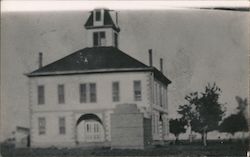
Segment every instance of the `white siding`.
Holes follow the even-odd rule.
[[[51,77],[34,77],[30,79],[31,85],[31,106],[32,110],[31,119],[32,119],[31,126],[31,143],[33,147],[48,147],[53,145],[56,146],[75,146],[75,126],[77,118],[84,113],[98,113],[98,114],[107,128],[105,135],[109,141],[110,139],[110,113],[116,104],[131,103],[137,104],[139,108],[142,107],[150,107],[150,93],[149,72],[142,72],[134,73],[128,72],[126,73],[117,73],[78,75],[53,76]],[[80,94],[79,87],[81,83],[96,83],[97,101],[96,103],[80,103]],[[134,88],[133,86],[134,80],[141,80],[142,96],[142,101],[134,101]],[[118,81],[120,86],[120,102],[113,102],[112,97],[112,82]],[[44,85],[45,89],[45,105],[38,105],[37,100],[37,85]],[[46,135],[38,135],[38,117],[46,117]],[[58,93],[57,88],[58,84],[63,84],[65,89],[65,104],[58,104]],[[66,123],[66,135],[59,135],[58,117],[65,117]],[[104,114],[104,117],[99,114]]]
[[[149,103],[148,97],[149,93],[147,83],[148,79],[147,78],[147,73],[117,73],[115,74],[99,74],[83,75],[61,76],[45,77],[41,77],[31,78],[31,88],[37,88],[37,85],[43,84],[45,87],[45,104],[41,106],[37,105],[37,94],[35,89],[31,90],[34,91],[31,96],[33,104],[32,105],[33,111],[71,111],[85,109],[83,110],[96,109],[110,109],[114,108],[116,104],[127,103],[135,103],[139,106],[147,106]],[[80,83],[92,83],[90,82],[96,83],[97,97],[97,103],[80,103],[79,92],[79,87]],[[141,80],[142,92],[142,101],[134,101],[133,88],[133,80]],[[120,81],[120,102],[112,102],[112,81]],[[58,104],[57,95],[57,84],[64,84],[65,92],[65,100],[66,100],[65,104],[61,105]]]
[[[31,141],[32,147],[40,146],[49,147],[54,145],[55,146],[70,146],[74,144],[74,135],[73,130],[72,117],[73,117],[71,112],[40,112],[32,114],[32,118],[31,137]],[[45,117],[46,121],[46,133],[43,135],[39,135],[38,126],[38,118],[40,117]],[[59,117],[65,117],[66,131],[67,129],[66,134],[62,135],[59,134],[58,121]]]

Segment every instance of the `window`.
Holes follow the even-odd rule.
[[[91,132],[91,128],[90,124],[86,124],[86,130],[88,133]]]
[[[60,84],[59,86],[58,84],[58,103],[60,104],[64,104],[65,102],[65,94],[63,93],[65,93],[64,89],[64,85]]]
[[[96,122],[94,125],[94,132],[97,133],[99,132],[99,126]]]
[[[155,130],[155,116],[152,112],[152,123],[153,133],[157,132]]]
[[[166,91],[165,95],[166,97],[165,98],[165,103],[166,101],[165,106],[165,108],[168,109],[168,87],[166,87],[166,89],[165,93]]]
[[[95,21],[100,21],[101,19],[101,11],[100,10],[96,10],[95,13]]]
[[[39,117],[38,120],[38,127],[39,135],[44,135],[46,132],[46,122],[45,117]]]
[[[65,117],[60,117],[59,120],[59,134],[65,134],[66,132],[66,126]]]
[[[112,96],[113,102],[118,102],[120,98],[119,97],[119,82],[113,82],[112,85]]]
[[[85,128],[83,129],[85,130],[84,133],[85,140],[88,142],[100,142],[104,140],[104,133],[99,122],[93,121],[86,121],[84,125]]]
[[[160,102],[160,106],[163,106],[163,91],[162,93],[163,89],[161,85],[159,87],[159,91],[160,99],[159,97]]]
[[[160,85],[161,84],[157,83],[157,93],[158,93],[157,97],[157,101],[158,101],[157,105],[162,105],[160,104],[161,102],[161,96],[160,89]]]
[[[38,88],[38,104],[40,105],[45,103],[45,97],[44,90],[44,86],[43,85],[39,85]]]
[[[86,103],[87,101],[87,91],[86,84],[80,84],[80,102],[82,103]]]
[[[118,37],[117,33],[114,33],[114,43],[115,47],[118,47]]]
[[[137,101],[141,101],[141,96],[142,98],[141,91],[141,81],[137,81],[139,80],[135,81],[134,82],[134,100]]]
[[[157,97],[158,93],[157,92],[157,84],[158,83],[154,82],[154,104],[158,105],[156,104],[158,104]]]
[[[155,115],[155,134],[156,132],[158,135],[159,131],[158,133],[159,129],[159,125],[158,122],[159,116],[157,115]]]
[[[93,44],[95,47],[100,46],[105,46],[106,44],[106,38],[105,40],[106,37],[105,32],[94,32],[93,35]]]
[[[91,83],[89,84],[90,92],[90,102],[96,102],[96,84],[95,83]]]
[[[84,84],[80,84],[79,88],[80,96],[80,103],[95,102],[97,101],[96,87],[96,83],[92,83],[86,84],[88,83],[82,83]]]
[[[166,106],[166,92],[165,87],[162,87],[162,104],[165,109]]]

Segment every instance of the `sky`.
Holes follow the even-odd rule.
[[[248,58],[249,42],[248,17],[247,12],[223,11],[188,9],[137,10],[118,10],[119,20],[119,25],[121,29],[120,36],[119,48],[123,51],[146,64],[148,64],[148,49],[153,49],[153,65],[159,69],[159,58],[164,58],[164,74],[173,82],[169,87],[169,108],[170,118],[178,117],[177,112],[178,106],[185,103],[184,96],[191,92],[203,90],[206,84],[215,82],[221,88],[222,92],[220,102],[224,103],[227,110],[226,115],[235,112],[237,105],[234,96],[247,97],[248,89]],[[83,10],[84,11],[28,12],[3,12],[1,16],[1,79],[1,134],[4,138],[9,137],[15,126],[28,126],[28,104],[29,100],[28,93],[28,79],[24,74],[28,73],[38,68],[38,53],[43,52],[45,65],[57,60],[87,46],[86,31],[83,26],[89,15],[89,11]]]

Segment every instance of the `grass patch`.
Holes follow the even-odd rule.
[[[218,141],[209,141],[206,147],[202,146],[200,142],[195,142],[191,144],[184,141],[177,145],[166,145],[158,147],[151,148],[143,150],[125,150],[115,149],[111,150],[110,148],[89,149],[75,148],[55,148],[57,147],[49,148],[21,148],[15,149],[13,145],[1,145],[1,153],[3,157],[69,157],[92,156],[158,156],[179,157],[187,157],[187,156],[191,157],[212,156],[217,156],[215,157],[224,156],[231,156],[235,157],[246,156],[246,152],[248,148],[248,143],[244,143],[240,141],[226,142],[222,143]]]

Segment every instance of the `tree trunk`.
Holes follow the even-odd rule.
[[[191,144],[193,140],[192,138],[193,138],[192,132],[192,128],[190,120],[188,122],[188,127],[190,128],[189,141]]]
[[[178,140],[179,136],[177,135],[175,135],[176,139],[175,140],[175,144],[178,144],[179,138]]]
[[[203,146],[207,146],[207,134],[204,128],[202,135]]]
[[[245,139],[245,133],[246,132],[242,131],[242,140],[241,140],[244,145]]]
[[[193,141],[192,129],[191,129],[189,137],[189,142],[192,143]]]

